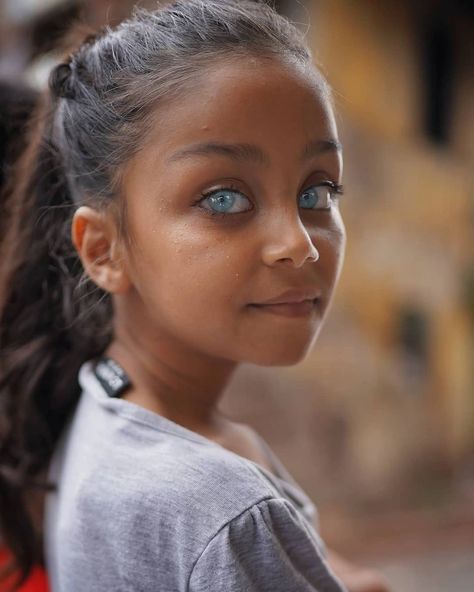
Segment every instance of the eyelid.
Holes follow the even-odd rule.
[[[343,195],[345,189],[343,185],[333,181],[325,180],[323,181],[319,181],[315,183],[312,183],[306,186],[302,191],[303,192],[313,187],[328,186],[334,189],[335,193],[340,194],[338,195]]]
[[[231,191],[239,193],[245,197],[251,202],[252,201],[247,194],[231,184],[216,187],[209,190],[203,191],[200,195],[197,201],[199,202],[215,193],[219,191]],[[328,186],[335,190],[335,192],[341,195],[344,193],[344,186],[334,181],[325,180],[314,183],[309,184],[300,191],[300,193],[305,191],[311,187]]]
[[[200,195],[199,201],[208,197],[218,192],[223,191],[230,191],[238,193],[250,200],[250,198],[242,191],[236,187],[231,184],[219,186],[209,190],[203,191]]]

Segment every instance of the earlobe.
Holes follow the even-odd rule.
[[[107,292],[114,294],[125,293],[131,285],[126,271],[124,259],[121,255],[121,251],[114,221],[106,214],[88,206],[81,206],[76,211],[73,217],[71,229],[71,238],[85,270],[94,283]]]

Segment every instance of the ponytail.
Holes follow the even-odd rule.
[[[85,360],[101,352],[107,345],[107,331],[94,335],[94,326],[108,327],[111,313],[105,294],[98,295],[99,289],[83,291],[87,283],[82,277],[82,268],[70,238],[70,222],[74,207],[59,150],[53,139],[55,104],[47,93],[35,117],[28,148],[18,165],[15,190],[6,197],[4,232],[0,245],[0,531],[21,573],[19,584],[25,581],[34,563],[43,563],[40,524],[34,524],[33,507],[44,491],[54,487],[45,482],[43,472],[66,420],[76,404],[80,392],[77,380],[78,369]],[[100,317],[100,325],[92,317],[86,322],[84,318],[87,309]],[[100,312],[95,305],[100,296],[101,301]]]

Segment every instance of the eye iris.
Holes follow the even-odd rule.
[[[301,195],[301,206],[304,208],[311,208],[315,207],[318,201],[318,195],[314,188],[306,191]]]
[[[209,199],[211,205],[214,209],[218,211],[223,212],[227,211],[233,205],[235,201],[235,196],[228,192],[221,192],[223,191],[217,193]]]

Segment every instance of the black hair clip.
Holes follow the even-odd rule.
[[[109,397],[120,397],[127,389],[131,387],[131,382],[128,376],[122,367],[115,361],[105,356],[98,359],[94,367],[94,373]]]
[[[73,70],[71,60],[57,65],[50,74],[49,83],[50,88],[56,97],[60,98],[75,99],[75,94],[73,86]]]

